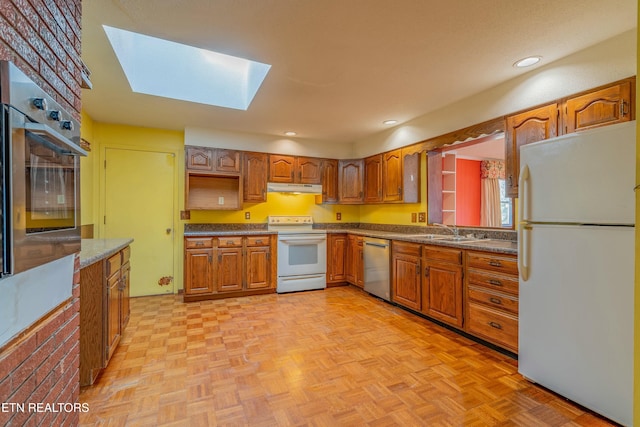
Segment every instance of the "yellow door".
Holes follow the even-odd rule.
[[[174,234],[173,230],[174,194],[174,157],[172,153],[107,148],[105,154],[105,205],[104,238],[134,238],[131,248],[131,259],[130,292],[131,296],[138,296],[174,293],[173,269],[174,265]]]

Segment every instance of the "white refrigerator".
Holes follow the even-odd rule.
[[[635,213],[635,167],[636,121],[561,136],[521,147],[518,212],[521,219],[518,228],[520,284],[519,315],[519,372],[526,378],[623,425],[632,426],[633,404]]]

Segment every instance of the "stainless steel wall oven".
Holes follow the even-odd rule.
[[[80,145],[80,134],[79,123],[63,110],[60,105],[10,62],[0,61],[0,100],[1,104],[0,125],[2,136],[1,152],[2,165],[0,190],[2,194],[2,265],[0,273],[4,275],[18,273],[80,251],[79,159],[78,155],[87,155]]]

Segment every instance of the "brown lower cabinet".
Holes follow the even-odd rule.
[[[107,366],[119,343],[122,334],[129,321],[130,313],[129,305],[130,285],[130,247],[128,246],[108,258],[91,264],[81,269],[80,274],[80,385],[84,386],[93,384],[101,370]]]
[[[185,237],[184,289],[184,302],[208,299],[215,299],[258,294],[272,293],[276,291],[276,269],[277,265],[276,252],[277,239],[272,235],[246,236],[220,236],[213,235],[198,237]]]
[[[347,241],[346,267],[345,269],[347,282],[362,288],[364,287],[364,269],[363,258],[364,254],[363,249],[363,237],[350,234],[349,233]]]
[[[327,286],[329,287],[347,283],[347,273],[346,269],[348,248],[348,236],[344,233],[329,233],[327,237]]]
[[[399,241],[392,241],[391,297],[393,302],[464,331],[479,338],[515,353],[518,351],[518,273],[516,256],[450,248]]]

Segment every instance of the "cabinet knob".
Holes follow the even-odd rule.
[[[493,322],[489,322],[488,325],[496,329],[502,329],[502,328],[501,324],[491,321]]]
[[[491,302],[495,304],[502,304],[501,299],[493,297],[492,297],[488,300]]]

